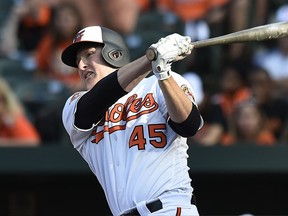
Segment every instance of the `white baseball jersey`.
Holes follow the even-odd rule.
[[[163,95],[156,79],[154,75],[141,81],[131,92],[121,98],[109,108],[106,114],[100,122],[96,122],[89,130],[81,130],[74,125],[74,117],[77,101],[87,92],[80,92],[76,93],[67,100],[63,112],[63,122],[66,129],[74,146],[85,160],[88,164],[92,171],[97,177],[104,190],[108,203],[113,215],[118,215],[122,212],[133,207],[138,203],[142,201],[148,201],[166,193],[186,193],[190,195],[192,194],[191,180],[188,173],[189,168],[187,165],[187,148],[186,139],[178,135],[172,130],[168,124],[168,114]],[[173,72],[173,76],[179,85],[193,101],[192,88],[184,78]]]

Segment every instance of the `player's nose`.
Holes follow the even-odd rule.
[[[86,61],[82,58],[81,58],[78,64],[78,68],[81,70],[84,70],[87,66],[87,65]]]

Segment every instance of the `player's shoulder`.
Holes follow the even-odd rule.
[[[67,98],[66,104],[70,105],[71,104],[75,101],[76,101],[86,93],[88,91],[80,91],[78,92],[73,93],[68,99]]]
[[[84,93],[85,95],[85,91],[80,91],[82,92],[76,92],[73,94],[67,99],[63,108],[63,114],[62,112],[63,118],[63,119],[67,119],[69,115],[73,114],[76,108],[77,101],[79,100]]]

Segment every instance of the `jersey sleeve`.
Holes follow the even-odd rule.
[[[173,75],[173,77],[180,87],[185,93],[190,100],[197,106],[196,101],[196,96],[193,89],[190,84],[185,78],[178,74],[174,72]]]
[[[75,121],[75,113],[77,109],[77,104],[79,100],[79,99],[87,92],[83,91],[82,92],[78,92],[69,97],[66,102],[63,109],[62,116],[62,120],[64,127],[68,134],[73,145],[76,149],[80,148],[81,146],[87,138],[88,135],[89,137],[93,128],[92,126],[91,128],[85,130],[77,128],[74,123]]]

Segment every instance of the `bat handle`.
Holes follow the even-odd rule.
[[[149,61],[153,61],[156,60],[158,55],[157,50],[151,47],[149,47],[146,52],[146,56]]]
[[[158,55],[158,53],[156,49],[152,47],[149,47],[146,52],[146,56],[149,61],[153,61],[157,59]],[[192,45],[196,47],[198,45],[195,43],[191,43]],[[201,45],[200,43],[199,45]]]

